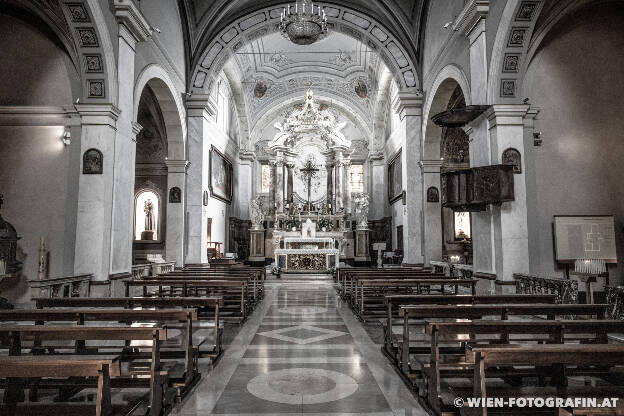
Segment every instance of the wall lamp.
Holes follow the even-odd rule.
[[[67,129],[65,129],[61,138],[62,141],[65,146],[67,146],[71,144],[71,132]]]

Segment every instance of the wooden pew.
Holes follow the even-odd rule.
[[[340,276],[338,279],[340,294],[344,299],[349,299],[355,296],[355,280],[360,278],[379,279],[391,278],[414,279],[425,277],[434,276],[441,278],[445,277],[443,274],[435,273],[429,270],[424,270],[421,268],[389,268],[385,269],[351,268],[346,269],[341,269]]]
[[[453,378],[470,377],[473,370],[473,360],[468,355],[462,360],[454,360],[444,354],[442,345],[449,344],[466,343],[471,346],[492,344],[503,345],[523,343],[555,343],[562,344],[566,342],[601,343],[606,344],[608,340],[608,333],[624,331],[624,321],[590,320],[562,321],[489,321],[481,320],[468,322],[426,322],[426,331],[431,340],[431,355],[428,361],[422,361],[424,380],[421,396],[427,398],[429,406],[440,414],[453,409],[444,409],[444,404],[440,399],[442,391],[441,380],[445,378]],[[504,368],[499,370],[500,378],[516,377],[542,377],[539,371],[522,369]],[[600,370],[588,374],[586,369],[579,369],[569,374],[578,375],[600,375]],[[466,349],[461,352],[466,356]],[[566,335],[574,335],[571,339]]]
[[[597,386],[566,387],[565,367],[570,366],[589,366],[612,369],[624,366],[624,345],[586,344],[581,345],[569,344],[549,344],[547,345],[532,345],[478,346],[469,346],[470,354],[474,359],[474,368],[473,385],[471,390],[462,390],[453,388],[451,395],[457,397],[471,397],[486,398],[491,396],[504,398],[509,397],[527,396],[532,397],[592,397],[596,398],[611,397],[624,398],[624,388],[616,386]],[[528,366],[561,366],[564,377],[560,378],[556,386],[541,388],[532,388],[530,392],[525,390],[520,395],[517,387],[489,389],[487,385],[488,369],[498,367],[519,365]],[[496,410],[498,415],[506,409],[469,408],[465,407],[460,409],[462,415],[473,415],[486,416]],[[591,414],[592,409],[583,409],[577,408],[572,410],[567,414]],[[514,408],[508,409],[508,414],[514,414]],[[620,415],[623,408],[620,402],[618,411]]]
[[[205,291],[208,297],[218,295],[223,297],[224,305],[221,315],[223,319],[232,320],[240,323],[247,318],[248,308],[248,304],[247,291],[248,285],[246,281],[232,280],[196,280],[174,279],[156,279],[154,280],[124,280],[126,297],[130,297],[130,291],[132,287],[137,287],[141,289],[144,297],[148,297],[148,287],[157,288],[156,296],[161,297],[170,297],[176,294],[171,291],[178,288],[182,297],[187,297],[191,296],[191,291],[194,297],[200,291]],[[238,294],[235,299],[231,294],[230,290],[237,290]],[[163,289],[166,287],[171,288],[168,292]]]
[[[468,304],[516,304],[536,303],[555,304],[557,299],[557,295],[526,295],[511,294],[507,295],[389,295],[385,296],[384,301],[386,308],[386,312],[384,328],[384,345],[382,348],[382,352],[391,359],[393,363],[397,363],[398,341],[393,333],[392,329],[394,325],[395,319],[399,317],[398,308],[401,305],[424,305],[428,304],[441,305]],[[399,320],[398,324],[402,326],[403,322]]]
[[[198,369],[198,348],[193,345],[193,321],[197,321],[197,309],[160,309],[156,310],[146,309],[94,309],[88,308],[60,309],[30,309],[0,310],[0,322],[34,322],[39,325],[54,322],[72,322],[82,326],[87,322],[116,322],[126,324],[152,322],[177,322],[182,323],[184,327],[181,345],[161,350],[161,359],[183,359],[183,370],[180,374],[170,371],[169,378],[171,386],[177,390],[179,398],[188,392],[199,380],[201,375]]]
[[[361,282],[371,280],[377,281],[388,280],[414,280],[433,279],[435,280],[446,279],[450,280],[454,278],[446,277],[438,274],[424,273],[421,272],[417,273],[408,273],[410,274],[395,273],[386,275],[372,274],[357,274],[351,277],[348,283],[347,290],[347,298],[357,310],[358,298],[358,291],[361,290]],[[423,285],[424,288],[428,288],[427,285]]]
[[[215,362],[223,352],[222,345],[223,329],[220,323],[220,308],[222,308],[224,303],[222,297],[184,297],[166,298],[144,297],[112,298],[69,298],[33,298],[37,309],[50,308],[123,308],[129,309],[139,307],[146,308],[198,308],[198,313],[207,308],[214,311],[211,324],[214,328],[214,343],[210,346],[202,344],[198,350],[199,358],[210,358]],[[202,323],[201,327],[206,328],[205,323]]]
[[[13,356],[23,355],[25,349],[32,349],[38,356],[47,357],[51,356],[60,357],[77,354],[106,354],[110,354],[109,350],[116,350],[121,349],[111,345],[104,345],[100,347],[85,347],[84,342],[89,341],[125,341],[127,346],[136,341],[151,341],[149,379],[131,374],[118,375],[111,383],[111,387],[136,388],[149,388],[149,402],[150,415],[159,416],[163,409],[169,406],[170,402],[167,398],[166,390],[168,386],[168,372],[161,364],[161,343],[167,340],[167,332],[165,328],[127,327],[93,327],[77,326],[73,327],[63,326],[59,327],[37,325],[31,326],[20,325],[16,326],[0,326],[0,339],[4,340],[9,347],[9,354]],[[70,349],[70,346],[56,346],[46,348],[45,341],[73,341],[75,344],[70,353],[59,351]],[[121,356],[123,360],[132,357],[127,347],[122,347]],[[35,346],[28,348],[23,344],[27,341],[35,341]],[[38,388],[43,387],[38,384]]]
[[[403,320],[403,334],[398,346],[399,351],[397,366],[403,378],[410,386],[414,387],[414,380],[418,379],[423,375],[418,371],[412,371],[410,354],[428,354],[431,346],[423,345],[423,349],[419,351],[410,345],[410,326],[414,324],[414,320],[424,320],[445,318],[460,319],[480,319],[486,316],[493,316],[505,321],[511,315],[524,316],[546,315],[548,320],[553,320],[558,316],[581,315],[591,316],[595,315],[600,319],[604,318],[607,305],[555,304],[479,304],[475,305],[436,305],[400,306],[399,315]]]
[[[453,279],[443,278],[444,279],[431,278],[426,279],[396,279],[362,280],[357,282],[360,289],[360,295],[355,298],[358,313],[361,319],[365,319],[365,304],[367,300],[374,300],[377,305],[381,305],[382,312],[377,316],[384,316],[385,314],[383,303],[384,303],[384,296],[390,294],[402,294],[406,292],[421,294],[424,286],[430,293],[432,286],[439,286],[439,293],[444,294],[447,287],[453,288],[455,295],[458,295],[459,286],[468,287],[472,294],[475,295],[476,279]],[[365,289],[378,292],[378,294],[365,294]]]
[[[253,304],[258,303],[262,298],[264,291],[264,283],[259,273],[255,273],[235,271],[223,271],[213,270],[211,271],[202,272],[192,271],[177,271],[156,276],[147,276],[142,279],[147,280],[163,279],[168,280],[174,279],[195,280],[240,280],[248,282],[248,286],[252,288],[252,298]]]
[[[0,358],[0,378],[5,379],[55,377],[53,378],[90,377],[97,377],[97,396],[95,405],[73,404],[56,405],[52,403],[24,405],[18,404],[21,388],[20,382],[10,383],[6,396],[7,407],[0,410],[0,414],[14,415],[18,414],[25,415],[48,415],[52,414],[75,415],[95,414],[97,416],[108,416],[113,414],[113,408],[111,398],[111,386],[110,377],[119,376],[121,372],[119,356],[100,357],[82,356],[63,357],[49,356],[5,356]]]

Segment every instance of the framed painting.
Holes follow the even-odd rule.
[[[390,159],[388,166],[388,197],[391,204],[402,197],[403,188],[402,179],[402,168],[401,149]]]
[[[210,152],[210,180],[209,184],[211,196],[229,204],[232,200],[233,186],[233,167],[231,162],[220,152],[212,145]]]

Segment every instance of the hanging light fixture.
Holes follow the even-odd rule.
[[[327,35],[327,19],[325,11],[322,7],[314,5],[312,1],[306,0],[296,1],[294,7],[290,5],[282,11],[281,17],[280,28],[283,35],[292,42],[299,45],[310,45],[321,39]]]

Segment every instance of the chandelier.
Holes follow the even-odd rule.
[[[281,17],[280,28],[282,35],[294,43],[300,45],[310,45],[327,35],[327,18],[324,10],[319,6],[314,6],[313,2],[308,0],[302,0],[299,2],[297,1],[293,7],[290,5],[282,11]]]

